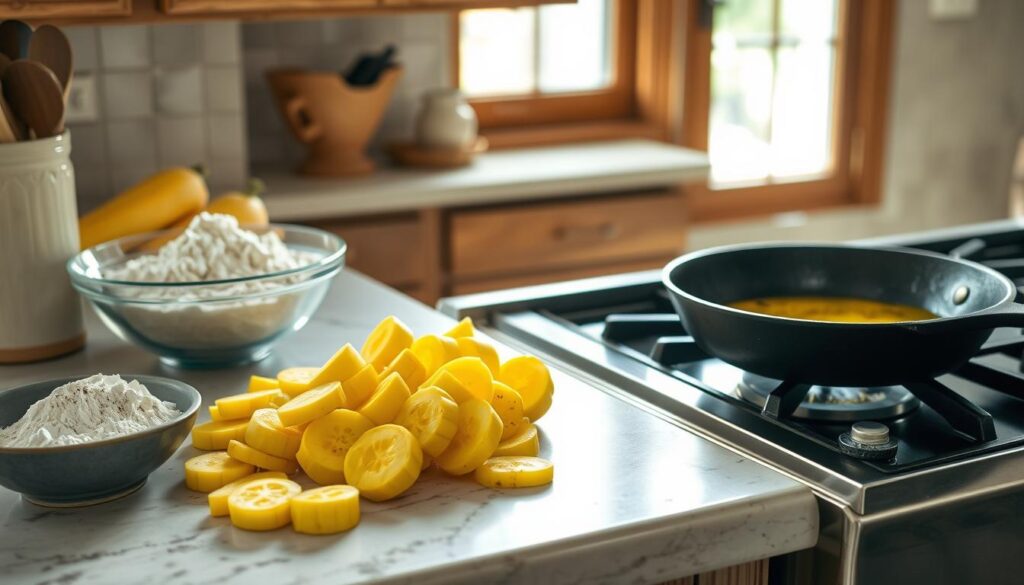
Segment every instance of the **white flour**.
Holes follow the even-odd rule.
[[[99,374],[57,387],[47,397],[35,402],[17,422],[0,430],[0,447],[16,448],[61,446],[97,441],[139,432],[169,421],[181,414],[173,403],[161,401],[150,393],[147,388],[136,380],[126,381],[117,375],[108,376]]]
[[[244,345],[265,340],[291,325],[300,309],[304,292],[292,292],[279,295],[259,294],[299,282],[299,277],[291,276],[260,281],[192,287],[182,290],[178,287],[132,287],[121,292],[124,297],[145,301],[160,300],[163,304],[125,303],[119,315],[150,341],[181,349],[199,350]],[[105,278],[135,282],[175,283],[198,282],[255,276],[301,267],[317,261],[321,255],[305,251],[290,249],[273,230],[260,235],[240,227],[235,217],[204,212],[195,218],[183,233],[163,246],[157,253],[135,258],[116,268],[109,268],[104,271]],[[243,295],[254,295],[244,300],[228,299]]]
[[[112,279],[135,282],[183,283],[219,280],[256,276],[300,267],[315,261],[316,256],[306,252],[290,250],[273,230],[260,234],[240,228],[236,217],[203,212],[193,219],[186,230],[177,237],[160,248],[157,254],[142,256],[128,261],[123,266],[107,270],[105,276]],[[163,291],[157,294],[171,295],[180,301],[257,292],[266,288],[268,284],[248,282],[214,287],[199,287],[191,291]]]

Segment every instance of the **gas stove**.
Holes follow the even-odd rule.
[[[1024,332],[1018,329],[998,329],[974,359],[947,376],[906,385],[877,388],[794,387],[743,371],[705,354],[689,336],[671,306],[657,270],[447,299],[440,308],[454,317],[470,316],[506,339],[547,355],[581,376],[672,417],[695,432],[803,481],[819,495],[822,533],[809,570],[795,571],[816,582],[867,583],[1017,582],[1016,557],[1024,547],[1024,527],[1015,518],[1024,508]],[[863,241],[859,244],[913,247],[970,259],[995,268],[1024,286],[1024,222],[1010,220],[924,233]]]

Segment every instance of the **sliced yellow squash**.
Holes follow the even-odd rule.
[[[232,524],[243,529],[257,531],[273,530],[287,525],[291,521],[290,504],[291,499],[302,491],[298,484],[288,479],[266,478],[247,483],[235,490],[228,498],[229,513]]]
[[[446,472],[453,475],[463,475],[471,472],[491,456],[499,444],[503,427],[501,419],[488,402],[476,399],[460,403],[458,429],[447,449],[435,459],[436,465]]]
[[[294,459],[300,445],[303,431],[301,426],[284,426],[276,409],[260,409],[254,413],[247,426],[244,437],[244,442],[253,448],[273,456],[288,459]]]
[[[417,388],[423,383],[426,377],[426,372],[425,368],[418,358],[408,349],[403,349],[392,361],[385,370],[381,373],[380,377],[385,378],[392,373],[396,373],[400,375],[410,389]]]
[[[348,452],[345,458],[345,476],[349,484],[357,488],[362,496],[373,501],[383,501],[399,496],[414,484],[420,473],[422,466],[422,451],[414,436],[405,428],[394,424],[387,424],[370,429],[360,437]]]
[[[410,396],[410,390],[398,373],[394,373],[381,381],[374,393],[357,411],[372,421],[376,426],[392,422],[404,403]]]
[[[290,396],[294,397],[312,388],[310,383],[316,375],[320,372],[320,368],[312,367],[292,367],[281,371],[277,375],[277,379],[280,385],[280,389]]]
[[[350,344],[346,344],[332,356],[309,382],[310,388],[314,388],[330,382],[344,382],[366,366],[366,362],[357,350]]]
[[[420,361],[424,365],[426,378],[429,378],[442,365],[460,356],[457,343],[454,339],[445,336],[425,335],[415,340],[410,347],[412,352]]]
[[[552,462],[538,457],[510,456],[489,458],[475,472],[475,480],[482,485],[494,488],[514,488],[535,487],[548,484],[553,481],[554,466]]]
[[[511,359],[502,364],[499,374],[498,380],[517,390],[523,399],[525,415],[535,422],[541,418],[551,406],[554,391],[553,384],[548,368],[542,361],[533,356],[520,356]]]
[[[195,448],[210,451],[225,450],[230,440],[243,440],[248,423],[248,419],[220,421],[212,421],[194,426],[191,431],[192,443]]]
[[[402,406],[395,419],[395,423],[408,429],[418,441],[425,454],[432,457],[440,455],[449,445],[458,428],[458,406],[448,395],[438,388],[434,387],[421,390],[409,397]]]
[[[227,452],[230,457],[264,470],[277,471],[288,474],[292,474],[296,472],[298,467],[295,461],[273,456],[253,448],[237,440],[231,440],[228,445]]]
[[[502,435],[502,440],[515,436],[522,430],[522,421],[524,413],[524,408],[522,399],[518,392],[505,384],[497,381],[493,385],[494,392],[491,403],[502,420],[504,428]]]
[[[218,451],[204,454],[191,458],[185,462],[185,477],[186,485],[190,490],[209,493],[231,482],[254,473],[255,469],[253,465],[236,460],[223,451]]]
[[[277,389],[271,389],[262,391],[239,394],[217,399],[215,403],[219,414],[223,420],[230,420],[246,418],[250,417],[255,410],[269,406],[273,400],[283,398],[283,393]]]
[[[256,392],[260,391],[280,388],[280,382],[275,378],[264,377],[255,375],[251,375],[250,378],[247,390],[249,392]]]
[[[291,522],[295,531],[306,534],[333,534],[349,530],[357,525],[360,519],[359,490],[349,485],[331,485],[305,491],[291,499]]]
[[[402,350],[410,347],[413,343],[413,334],[409,327],[393,316],[389,316],[380,322],[369,335],[361,349],[362,356],[369,362],[373,364],[378,371],[383,371]]]
[[[497,377],[500,371],[500,362],[498,353],[494,346],[477,338],[471,337],[459,337],[456,340],[460,355],[464,357],[478,357],[483,360],[493,377]]]
[[[287,479],[287,475],[281,472],[272,471],[270,472],[261,472],[255,473],[229,483],[213,491],[208,494],[208,503],[210,511],[210,515],[215,517],[226,516],[229,514],[228,503],[229,496],[237,489],[246,483],[257,480],[270,478]]]
[[[357,412],[344,409],[338,409],[310,423],[303,434],[297,457],[299,463],[309,478],[321,485],[328,485],[345,483],[344,462],[347,452],[363,433],[374,427],[373,422]]]
[[[507,439],[501,441],[493,454],[494,457],[503,456],[537,456],[540,452],[539,432],[536,426],[530,423],[529,420],[524,418],[524,422],[520,423],[521,431],[519,434]]]
[[[343,390],[346,397],[347,407],[351,409],[359,408],[373,393],[379,384],[380,377],[372,364],[368,364],[353,376],[342,383]]]
[[[346,398],[340,382],[329,382],[298,395],[279,408],[277,412],[283,426],[294,426],[309,422],[339,408],[343,408],[346,404]]]
[[[451,338],[472,337],[475,333],[475,329],[471,317],[465,317],[448,331],[444,335]]]

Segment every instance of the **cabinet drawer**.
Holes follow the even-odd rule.
[[[418,284],[423,279],[425,261],[418,222],[413,218],[405,219],[315,223],[314,226],[337,234],[348,243],[346,264],[386,284],[399,287]]]
[[[605,264],[645,258],[676,255],[684,246],[685,209],[681,195],[674,193],[652,194],[628,195],[517,207],[456,212],[451,219],[451,255],[452,271],[456,278],[467,276],[505,275],[511,272],[531,272],[593,264]]]
[[[0,0],[0,20],[5,19],[78,18],[87,18],[101,16],[126,16],[132,14],[132,0]]]

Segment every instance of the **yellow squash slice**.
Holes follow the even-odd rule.
[[[517,435],[500,442],[493,455],[494,457],[503,456],[537,456],[540,452],[539,432],[536,426],[529,423],[529,419],[524,418],[521,424],[521,432]]]
[[[276,409],[260,409],[254,413],[247,426],[244,437],[244,442],[253,448],[273,456],[286,459],[294,459],[300,445],[303,432],[301,426],[284,426]]]
[[[219,409],[214,405],[210,405],[208,409],[211,421],[220,422],[227,420],[220,413]]]
[[[398,373],[402,378],[410,389],[419,387],[424,381],[426,377],[426,372],[425,368],[418,358],[408,349],[403,349],[381,374],[380,378],[385,378],[392,373]]]
[[[373,393],[377,387],[380,379],[381,378],[372,364],[368,364],[354,375],[342,383],[343,390],[347,401],[347,407],[351,409],[357,408],[363,404]]]
[[[221,398],[214,401],[219,413],[224,420],[245,419],[249,418],[256,410],[270,406],[273,401],[285,398],[282,392],[276,389],[272,389],[256,392],[249,392]]]
[[[472,472],[491,456],[499,444],[503,427],[501,419],[488,402],[477,399],[473,399],[460,404],[458,429],[449,446],[441,455],[435,458],[435,462],[439,468],[452,475],[462,475]]]
[[[554,389],[549,370],[543,362],[534,356],[520,356],[506,361],[501,367],[498,380],[517,390],[523,399],[525,415],[535,422],[543,416],[551,406]]]
[[[192,458],[185,462],[185,476],[186,486],[191,490],[208,493],[218,489],[231,482],[254,473],[255,469],[253,465],[242,462],[232,458],[224,451],[203,454]]]
[[[459,337],[456,340],[460,355],[464,357],[480,357],[491,372],[492,376],[496,377],[500,371],[500,364],[499,355],[493,345],[473,337]]]
[[[338,409],[310,423],[303,434],[297,457],[299,463],[309,478],[321,485],[328,485],[345,483],[344,462],[347,452],[363,434],[374,426],[371,420],[356,412],[344,409]]]
[[[260,391],[280,388],[280,382],[275,378],[271,378],[253,375],[250,378],[247,390],[249,392],[256,392]]]
[[[414,336],[410,328],[394,316],[389,316],[380,322],[369,335],[363,345],[360,352],[367,361],[374,365],[378,372],[384,370],[401,351],[410,347],[413,343]]]
[[[255,473],[229,483],[213,491],[208,494],[208,503],[211,516],[216,517],[226,516],[229,514],[228,503],[229,496],[237,489],[246,483],[257,480],[270,478],[287,479],[287,475],[281,472],[276,472],[272,471]]]
[[[226,449],[228,444],[231,440],[243,440],[248,424],[247,418],[242,420],[213,421],[193,426],[191,431],[192,443],[195,448],[210,451],[217,451]]]
[[[408,429],[418,441],[425,454],[434,457],[438,456],[448,447],[458,428],[458,405],[443,391],[435,387],[421,390],[409,397],[405,402],[395,419],[395,423]]]
[[[476,481],[482,485],[494,488],[514,488],[535,487],[548,484],[553,481],[554,467],[552,462],[538,457],[508,456],[489,458],[476,470],[475,477]]]
[[[346,344],[333,355],[322,367],[309,383],[310,388],[314,388],[330,382],[344,382],[366,366],[366,362],[357,350],[350,344]]]
[[[423,455],[420,447],[414,436],[406,428],[393,424],[386,424],[372,429],[363,434],[350,449],[345,458],[345,476],[349,484],[357,488],[362,496],[373,501],[383,501],[399,496],[415,483],[421,471]]]
[[[439,388],[452,397],[456,404],[461,404],[466,401],[476,398],[463,383],[450,372],[446,370],[439,370],[428,380],[421,385],[419,389],[430,388]]]
[[[340,382],[330,382],[303,393],[293,398],[278,409],[278,415],[282,424],[286,426],[294,426],[309,422],[339,408],[343,408],[346,404],[346,398]]]
[[[426,335],[416,339],[412,344],[411,350],[425,367],[425,377],[429,378],[442,365],[460,356],[457,343],[454,339],[444,336]]]
[[[524,411],[523,401],[518,392],[505,384],[497,381],[493,384],[494,391],[491,403],[503,422],[502,440],[515,436],[522,430],[522,422]]]
[[[290,479],[266,478],[246,483],[234,491],[228,498],[229,513],[232,524],[243,529],[257,531],[273,530],[287,525],[291,521],[290,500],[301,493],[301,487]]]
[[[232,458],[265,470],[282,472],[288,474],[292,474],[296,472],[298,467],[296,462],[264,453],[253,448],[239,441],[233,440],[229,443],[227,450],[228,455]]]
[[[394,373],[381,381],[373,395],[359,408],[358,412],[364,415],[376,425],[380,425],[392,422],[404,403],[410,396],[409,388],[398,374]]]
[[[310,383],[316,375],[320,372],[320,368],[312,367],[293,367],[280,371],[277,375],[277,379],[280,385],[280,389],[288,395],[293,397],[307,391],[312,387]]]
[[[481,358],[475,357],[460,357],[442,365],[432,377],[436,380],[438,373],[448,372],[457,378],[473,397],[490,402],[493,396],[493,376]]]
[[[357,525],[360,519],[359,490],[349,485],[331,485],[305,491],[291,499],[291,519],[294,530],[306,534],[333,534],[349,530]]]
[[[443,335],[453,338],[472,337],[475,333],[475,329],[471,317],[465,317]]]

